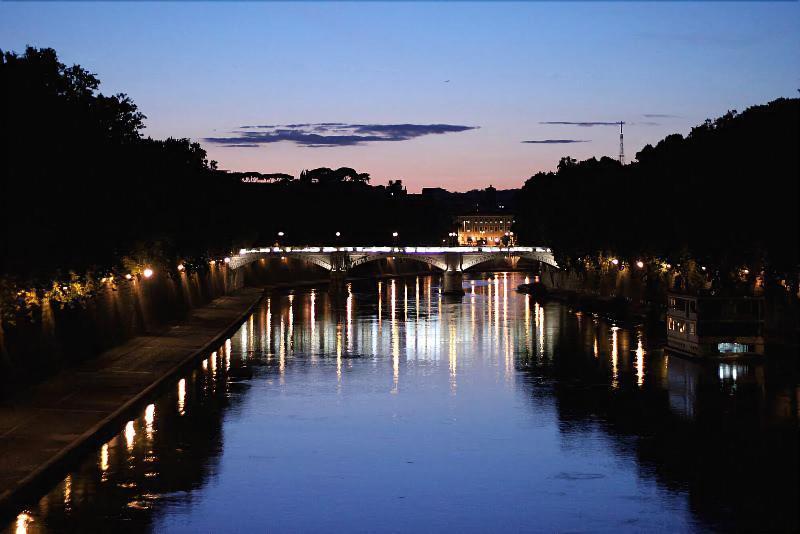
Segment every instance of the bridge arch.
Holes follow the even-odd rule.
[[[251,253],[244,255],[237,255],[231,258],[230,267],[237,269],[260,259],[265,259],[281,257],[290,258],[295,260],[299,260],[316,265],[328,271],[333,271],[333,266],[329,255],[325,254],[306,254],[287,252],[278,255],[274,253],[265,252],[260,254],[256,253]]]
[[[499,259],[514,257],[530,259],[556,267],[558,267],[552,253],[531,252],[515,252],[510,254],[505,252],[488,252],[482,254],[465,256],[462,260],[461,265],[461,269],[465,271],[480,264]]]
[[[353,258],[350,264],[351,268],[370,262],[388,258],[403,259],[408,259],[428,264],[443,271],[447,271],[447,265],[444,257],[433,255],[407,254],[400,252],[393,252],[391,253],[382,253],[370,254],[359,257]]]

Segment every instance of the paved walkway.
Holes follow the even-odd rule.
[[[5,511],[37,481],[52,473],[84,444],[108,426],[113,424],[152,392],[157,386],[198,355],[209,351],[220,337],[246,317],[264,293],[261,289],[245,288],[230,296],[220,297],[204,307],[194,310],[186,320],[158,335],[136,337],[125,344],[110,350],[77,367],[63,372],[11,400],[0,402],[0,512]]]

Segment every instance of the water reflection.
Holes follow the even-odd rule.
[[[514,291],[522,275],[501,273],[471,278],[463,300],[443,299],[436,278],[420,277],[348,284],[345,299],[333,302],[324,289],[271,295],[235,335],[145,407],[39,500],[9,519],[6,531],[91,531],[121,529],[164,531],[259,530],[268,522],[273,530],[527,530],[533,523],[541,530],[609,530],[654,528],[672,530],[791,528],[797,478],[798,391],[793,372],[756,363],[701,364],[666,354],[650,343],[646,329],[629,330],[552,303],[542,304]]]

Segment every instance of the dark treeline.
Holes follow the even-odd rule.
[[[291,244],[332,243],[336,230],[342,233],[340,240],[349,244],[391,243],[393,232],[400,232],[397,242],[435,242],[449,230],[451,214],[441,208],[436,199],[407,194],[400,179],[385,186],[370,186],[369,175],[350,168],[306,170],[297,178],[287,174],[232,173],[219,170],[198,144],[185,139],[156,140],[142,135],[145,117],[125,94],[108,96],[99,92],[100,79],[80,67],[61,64],[54,50],[29,48],[22,54],[0,51],[0,88],[2,181],[0,195],[0,272],[22,281],[41,282],[72,272],[112,270],[125,257],[174,268],[178,259],[222,256],[243,246],[272,244],[280,231]]]
[[[674,260],[687,256],[715,265],[721,269],[765,265],[778,272],[796,272],[798,264],[798,131],[800,123],[800,100],[782,98],[765,105],[751,107],[740,114],[733,111],[696,127],[685,138],[678,134],[669,135],[654,147],[647,144],[636,156],[636,161],[624,167],[611,158],[591,159],[579,162],[569,157],[562,158],[556,172],[537,173],[525,183],[517,198],[517,230],[526,239],[550,244],[563,258],[575,258],[604,251],[628,257],[648,255]]]
[[[78,66],[68,67],[59,62],[54,50],[28,48],[23,55],[0,51],[0,84],[2,172],[0,267],[5,274],[48,277],[60,269],[84,270],[94,266],[106,268],[137,248],[147,249],[157,240],[159,248],[175,254],[212,247],[226,240],[221,209],[198,211],[195,206],[213,207],[220,195],[219,181],[214,179],[214,162],[209,162],[200,146],[185,139],[154,140],[140,135],[145,117],[125,94],[107,96],[98,92],[99,79]]]

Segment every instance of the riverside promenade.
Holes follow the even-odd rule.
[[[262,297],[263,289],[244,288],[231,295],[220,297],[203,307],[193,310],[185,320],[155,335],[139,336],[76,367],[65,370],[13,398],[0,402],[0,514],[7,515],[11,507],[36,494],[37,484],[57,475],[84,446],[93,442],[118,424],[179,370],[210,350],[227,334],[246,318]]]

